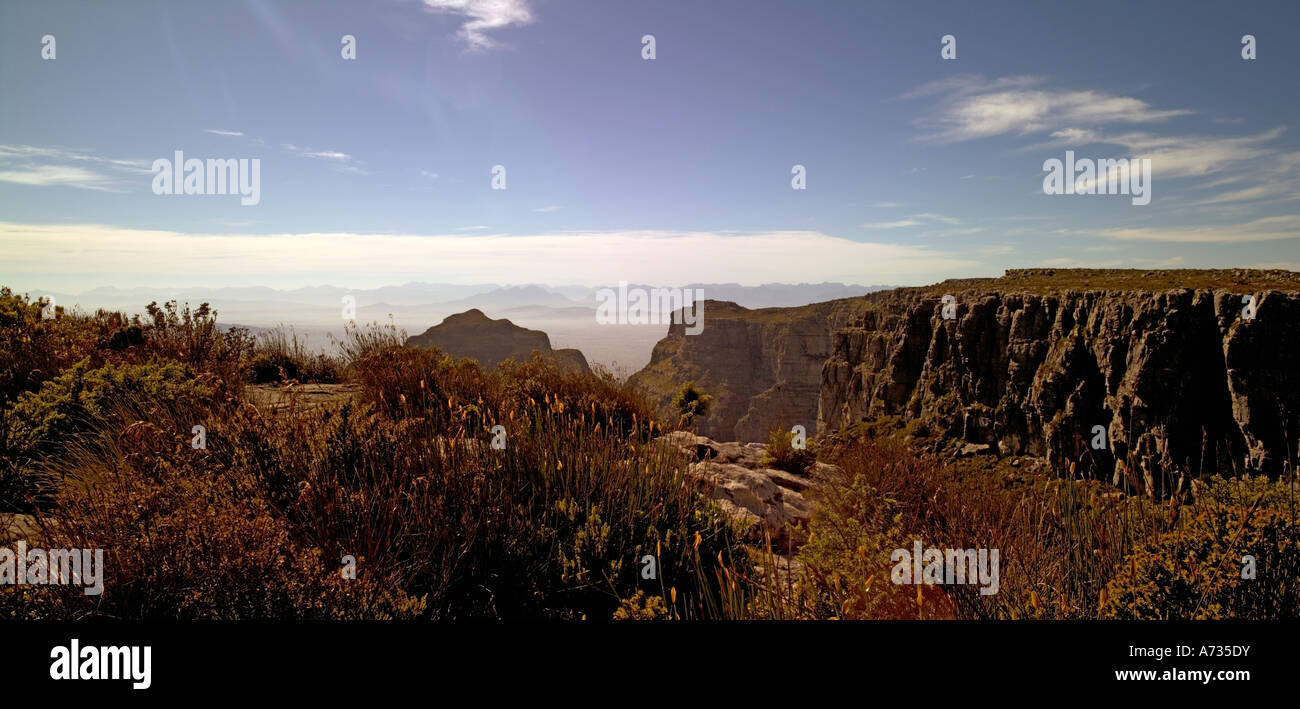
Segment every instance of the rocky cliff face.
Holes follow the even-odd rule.
[[[1296,458],[1300,420],[1300,274],[1283,271],[1208,271],[1128,272],[1071,270],[1067,271],[1009,271],[1004,278],[948,282],[926,289],[902,289],[868,297],[865,311],[834,335],[832,351],[822,370],[818,411],[819,430],[825,431],[883,415],[897,415],[972,442],[989,444],[997,453],[1043,455],[1061,470],[1073,463],[1081,470],[1155,495],[1172,488],[1182,475],[1253,470],[1274,473]],[[1254,319],[1244,318],[1242,297],[1256,297]],[[953,319],[944,319],[943,294],[955,296]]]
[[[686,335],[684,324],[671,324],[666,337],[654,347],[650,364],[631,378],[632,382],[645,388],[666,407],[682,384],[691,380],[716,399],[711,414],[697,421],[696,430],[703,435],[730,441],[766,441],[767,431],[776,426],[803,425],[810,436],[816,431],[818,394],[823,365],[831,353],[832,331],[847,323],[861,297],[792,308],[747,309],[730,302],[706,301],[704,309],[704,329],[697,335]]]
[[[477,308],[445,318],[443,322],[407,339],[407,346],[436,347],[454,357],[466,357],[475,360],[485,367],[492,367],[507,359],[525,360],[535,351],[556,359],[563,367],[582,372],[590,371],[583,353],[575,349],[552,349],[548,335],[542,331],[523,328],[506,319],[490,319]]]

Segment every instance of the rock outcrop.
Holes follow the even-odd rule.
[[[987,444],[998,453],[1044,456],[1061,470],[1073,463],[1082,470],[1153,495],[1166,491],[1183,476],[1251,470],[1274,473],[1296,458],[1300,416],[1300,274],[1286,271],[1187,271],[1143,272],[1069,270],[1065,271],[1009,271],[1003,279],[953,281],[922,289],[903,289],[866,297],[870,305],[848,326],[835,332],[831,355],[821,373],[818,430],[831,430],[886,414],[923,422],[928,426],[973,443]],[[944,317],[944,294],[955,297],[951,320]],[[1247,318],[1245,296],[1255,297],[1253,318]]]
[[[505,359],[527,360],[535,350],[547,357],[552,357],[563,367],[576,371],[586,372],[590,369],[584,355],[577,349],[552,349],[548,335],[542,331],[523,328],[506,319],[490,319],[479,309],[472,309],[465,312],[449,316],[440,324],[430,328],[423,333],[408,338],[406,345],[424,347],[433,346],[454,357],[466,357],[474,360],[484,367],[493,367]]]
[[[817,402],[823,364],[831,354],[832,332],[849,321],[862,297],[791,308],[768,308],[751,310],[729,302],[705,301],[703,331],[689,336],[684,324],[672,323],[665,338],[655,345],[650,363],[629,381],[646,389],[665,409],[682,384],[692,381],[715,400],[710,415],[696,420],[696,430],[703,435],[725,440],[764,441],[770,428],[803,425],[810,436],[816,432]]]
[[[763,461],[767,446],[757,443],[722,443],[683,431],[676,431],[655,440],[655,444],[668,447],[683,454],[690,462],[686,472],[707,488],[711,496],[727,514],[735,520],[749,523],[750,541],[760,541],[770,537],[779,552],[788,550],[789,530],[792,525],[807,522],[811,516],[812,504],[804,495],[813,485],[813,477],[788,472],[771,467]]]

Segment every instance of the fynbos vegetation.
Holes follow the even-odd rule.
[[[1128,494],[1075,468],[1054,468],[1038,457],[1000,458],[957,445],[922,421],[883,416],[807,442],[783,425],[771,430],[766,444],[719,444],[679,431],[709,413],[712,395],[688,383],[662,411],[639,389],[600,370],[580,371],[539,354],[486,368],[431,347],[412,347],[394,326],[350,327],[334,355],[314,354],[283,330],[259,337],[219,326],[208,306],[149,305],[146,318],[103,312],[42,317],[42,304],[4,290],[0,297],[0,514],[5,546],[103,550],[102,592],[91,597],[75,584],[7,583],[0,587],[0,615],[22,618],[554,618],[568,619],[839,618],[1294,618],[1300,581],[1294,467],[1271,479],[1207,472],[1162,498]],[[972,560],[971,576],[956,575],[944,551]],[[296,394],[308,382],[336,387],[320,400]],[[255,385],[274,389],[277,406],[252,395]]]

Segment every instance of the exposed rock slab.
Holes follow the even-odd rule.
[[[27,514],[13,513],[0,513],[0,545],[6,545],[14,541],[34,539],[40,530],[35,517]]]
[[[772,468],[763,463],[766,445],[754,443],[719,442],[683,431],[677,431],[656,439],[656,444],[673,448],[690,460],[687,473],[705,485],[711,496],[731,518],[751,524],[751,540],[758,541],[768,536],[779,545],[787,543],[789,528],[795,524],[808,522],[812,513],[812,502],[804,495],[814,485],[810,477]]]
[[[331,402],[347,400],[357,396],[361,393],[361,386],[354,384],[344,383],[284,384],[257,384],[245,386],[245,394],[249,401],[260,408],[276,409],[289,406],[291,403],[309,407]]]

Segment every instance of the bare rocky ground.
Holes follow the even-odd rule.
[[[677,449],[691,459],[687,473],[712,489],[710,495],[726,513],[736,520],[750,525],[752,541],[759,541],[769,536],[780,547],[786,546],[792,525],[808,522],[812,514],[815,485],[813,476],[796,474],[774,468],[763,461],[767,446],[761,443],[720,442],[684,431],[676,431],[656,439],[657,444]],[[817,463],[818,468],[834,468],[828,464]]]
[[[761,547],[761,558],[765,559],[753,569],[760,576],[770,575],[779,588],[792,592],[803,576],[803,567],[795,556],[791,535],[794,525],[809,523],[817,494],[815,476],[820,472],[832,472],[836,466],[818,462],[811,475],[801,475],[774,468],[763,461],[768,446],[761,443],[720,442],[684,431],[676,431],[654,440],[656,444],[675,449],[691,460],[686,472],[707,488],[710,495],[731,518],[749,527],[748,541],[756,547]]]
[[[264,384],[250,385],[246,387],[245,394],[249,401],[260,408],[275,409],[284,408],[295,402],[300,406],[314,406],[335,401],[347,400],[356,396],[361,390],[360,385],[343,383],[339,384]]]
[[[0,545],[7,545],[18,540],[30,540],[36,537],[38,529],[35,517],[27,514],[11,513],[0,513]]]

